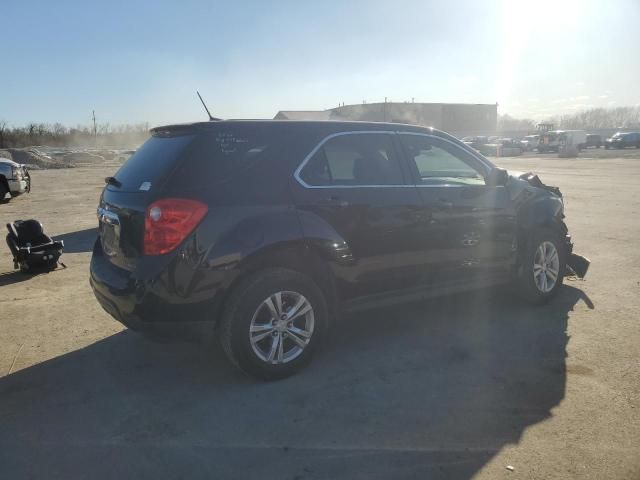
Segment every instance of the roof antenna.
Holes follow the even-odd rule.
[[[220,121],[221,119],[213,117],[210,113],[206,105],[199,92],[197,90],[196,92],[207,114],[209,118],[209,121]]]

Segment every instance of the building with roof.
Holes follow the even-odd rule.
[[[345,105],[326,110],[314,111],[279,111],[273,119],[304,120],[333,120],[387,122],[402,123],[434,127],[448,132],[458,136],[475,135],[491,135],[495,134],[497,123],[497,104],[463,104],[441,103],[412,103],[383,102],[379,103],[367,103],[352,105]]]

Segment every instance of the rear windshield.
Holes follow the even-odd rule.
[[[213,184],[225,181],[262,161],[278,147],[273,130],[267,125],[250,126],[246,125],[221,124],[215,128],[211,127],[192,135],[161,137],[153,137],[125,163],[115,176],[122,185],[118,190],[125,191],[156,190],[166,184],[171,191],[186,189],[192,190],[206,188]]]
[[[148,190],[175,166],[176,160],[181,156],[188,146],[195,139],[194,134],[174,137],[152,137],[125,162],[114,176],[121,184],[117,189],[121,191],[144,191]]]

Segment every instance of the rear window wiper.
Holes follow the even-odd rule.
[[[105,177],[105,183],[108,185],[112,185],[118,188],[122,186],[121,182],[116,179],[116,178],[112,176],[107,176],[109,177]]]

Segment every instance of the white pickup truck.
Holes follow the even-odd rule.
[[[17,163],[7,158],[0,158],[0,201],[4,200],[7,194],[13,197],[29,192],[31,188],[31,179],[26,166]]]

